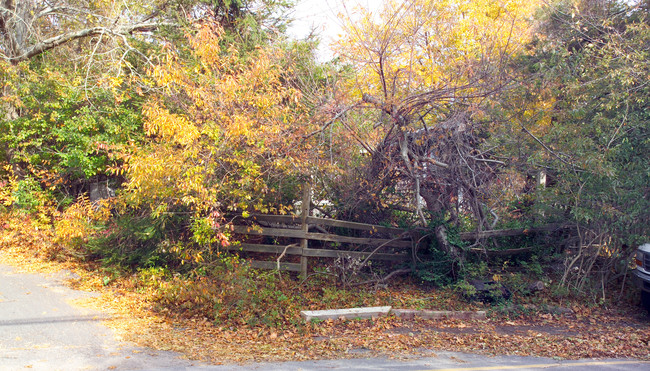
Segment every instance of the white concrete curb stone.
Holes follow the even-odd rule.
[[[300,312],[301,316],[308,322],[312,320],[341,319],[369,318],[373,318],[387,316],[390,312],[392,308],[391,306],[385,306],[381,307],[373,307],[353,308],[329,310],[305,311]]]

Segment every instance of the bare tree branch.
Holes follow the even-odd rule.
[[[118,27],[117,28],[95,27],[66,33],[49,38],[31,47],[22,54],[14,57],[3,56],[5,60],[15,64],[32,58],[47,51],[74,40],[87,37],[109,35],[129,35],[138,32],[150,32],[164,25],[174,25],[171,23],[164,23],[152,22]]]

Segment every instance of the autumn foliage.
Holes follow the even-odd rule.
[[[142,310],[236,341],[238,327],[252,343],[268,335],[285,346],[283,351],[323,357],[344,350],[346,341],[378,351],[395,348],[401,351],[430,342],[449,349],[507,349],[525,354],[628,356],[648,345],[648,334],[644,329],[628,327],[619,333],[572,335],[574,331],[605,331],[603,323],[623,324],[619,316],[607,321],[608,308],[637,300],[629,279],[630,251],[649,238],[648,109],[648,1],[387,0],[379,12],[353,8],[342,20],[344,34],[333,44],[338,57],[325,63],[316,60],[314,40],[292,41],[284,37],[284,1],[154,2],[85,2],[82,7],[36,19],[37,12],[23,14],[34,27],[21,51],[0,39],[0,249],[52,260],[81,263],[94,276],[83,282],[121,292]],[[357,291],[336,286],[347,266],[316,258],[308,276],[253,270],[245,260],[225,250],[240,242],[231,225],[236,215],[245,219],[252,213],[293,214],[303,183],[311,183],[313,200],[328,205],[326,216],[416,230],[409,266],[372,266],[362,282],[374,282],[390,268],[415,273],[392,286],[359,284]],[[300,321],[299,309],[381,304],[438,309],[493,309],[490,322],[470,325],[472,332],[451,334],[422,323],[402,324],[394,317],[368,325],[327,323],[320,329]],[[494,303],[472,301],[470,280],[491,280],[512,288],[513,299],[496,298]],[[507,327],[525,328],[521,317],[541,326],[551,324],[565,330],[557,346],[555,335],[539,331],[540,336],[499,333]],[[524,230],[523,234],[463,241],[460,234],[499,229]],[[560,224],[559,232],[538,237],[525,233],[530,227]],[[547,285],[543,293],[533,297],[525,289],[533,278]],[[89,199],[96,184],[112,189],[106,200]],[[573,315],[555,315],[542,308],[559,305],[571,307]],[[323,342],[308,340],[315,352],[299,344],[302,335],[328,338]],[[47,36],[70,35],[58,45],[43,43]],[[20,28],[4,30],[10,23],[0,23],[0,35],[17,35]],[[34,55],[22,53],[34,45],[48,46]],[[89,14],[86,23],[68,15]],[[421,331],[422,337],[405,336],[404,331]],[[586,323],[593,312],[602,323]],[[263,242],[286,246],[286,239]],[[339,244],[324,242],[325,248],[340,248]],[[619,338],[621,334],[633,338],[629,344]],[[309,232],[326,233],[312,225]],[[95,31],[80,34],[90,24]],[[446,287],[431,294],[431,286]]]
[[[160,62],[149,70],[147,79],[155,92],[143,106],[144,129],[148,136],[148,142],[129,158],[126,170],[125,196],[132,207],[147,206],[155,216],[182,208],[192,211],[195,225],[207,219],[215,229],[220,221],[213,218],[223,212],[238,210],[286,213],[287,207],[280,202],[279,188],[282,183],[303,173],[308,159],[305,144],[301,139],[309,129],[310,121],[299,90],[285,82],[292,73],[291,66],[285,65],[285,51],[278,47],[263,46],[244,56],[234,46],[226,44],[222,38],[223,30],[216,24],[198,24],[193,33],[188,37],[190,52],[184,56],[171,49]],[[226,243],[226,236],[218,234],[221,244]]]

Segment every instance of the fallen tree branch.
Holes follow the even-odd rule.
[[[464,258],[462,254],[457,247],[449,243],[447,239],[446,229],[444,225],[440,225],[435,228],[435,236],[439,247],[448,254],[455,261],[463,263]]]

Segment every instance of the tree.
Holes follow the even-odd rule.
[[[150,87],[146,82],[145,71],[165,50],[164,45],[183,51],[185,39],[179,36],[186,31],[188,14],[222,24],[230,37],[243,39],[241,45],[251,49],[282,23],[275,15],[281,14],[286,4],[275,1],[186,1],[174,0],[139,2],[133,1],[78,1],[74,0],[26,1],[3,0],[0,4],[0,63],[3,67],[1,96],[4,120],[0,121],[3,162],[10,165],[17,181],[35,182],[48,189],[57,189],[59,198],[73,196],[88,190],[88,184],[111,177],[117,184],[121,180],[109,171],[119,166],[122,161],[113,155],[123,153],[140,139],[142,102]]]
[[[650,130],[647,106],[650,90],[647,83],[650,45],[647,1],[628,2],[604,0],[590,1],[555,2],[544,8],[543,17],[538,25],[539,35],[532,41],[530,52],[519,60],[521,75],[520,85],[505,97],[504,107],[512,121],[522,128],[521,136],[511,136],[519,146],[508,155],[521,158],[521,166],[545,171],[554,179],[553,186],[538,192],[536,206],[546,218],[574,222],[579,226],[579,251],[567,261],[563,283],[582,289],[589,283],[593,272],[598,274],[599,287],[604,287],[610,280],[626,273],[628,258],[638,244],[647,241],[650,231],[648,158],[650,154]],[[574,269],[582,273],[574,276]]]
[[[130,53],[138,53],[138,48],[129,41],[139,34],[142,39],[154,40],[155,36],[154,32],[165,26],[180,26],[185,22],[183,16],[199,17],[208,15],[228,29],[240,27],[239,22],[249,16],[253,17],[247,23],[271,20],[265,25],[281,27],[280,17],[272,13],[287,7],[289,3],[270,0],[257,2],[249,0],[211,1],[156,0],[143,2],[130,0],[117,2],[85,0],[1,0],[0,5],[0,57],[6,61],[13,64],[28,60],[45,52],[81,39],[87,39],[93,53],[98,53],[97,47],[104,46],[107,50],[119,48],[118,59],[122,60]],[[262,27],[248,27],[249,31],[262,29]],[[83,47],[81,41],[77,48]]]
[[[505,163],[494,157],[495,152],[484,144],[489,130],[486,108],[491,99],[508,80],[505,70],[511,55],[521,48],[528,36],[527,21],[535,2],[513,1],[438,1],[413,0],[403,2],[389,1],[378,16],[362,10],[358,21],[346,23],[346,36],[337,44],[343,61],[352,64],[355,73],[348,83],[349,97],[358,101],[356,107],[367,109],[358,126],[371,157],[363,186],[368,188],[368,195],[382,195],[386,200],[391,192],[408,196],[421,225],[439,216],[457,223],[462,219],[461,213],[470,212],[473,227],[480,229],[492,228],[497,220],[490,215],[489,192],[492,181]]]
[[[579,253],[568,261],[563,282],[584,289],[593,273],[597,273],[603,286],[613,278],[626,272],[628,259],[638,245],[648,240],[650,234],[649,189],[648,157],[650,153],[650,118],[647,106],[650,92],[647,81],[650,71],[647,63],[650,51],[649,5],[647,1],[626,2],[604,1],[557,3],[547,8],[546,17],[541,29],[545,37],[538,40],[528,65],[537,80],[550,87],[557,98],[545,115],[550,118],[551,123],[538,139],[548,145],[534,156],[558,179],[556,186],[547,190],[540,201],[550,206],[547,212],[562,215],[580,225]],[[572,278],[569,272],[576,267],[583,273]]]
[[[171,19],[156,15],[158,9],[152,4],[139,4],[135,2],[71,1],[64,0],[42,1],[33,0],[23,1],[3,0],[0,4],[0,63],[3,67],[2,100],[3,119],[0,123],[3,163],[11,165],[11,172],[2,175],[14,180],[12,188],[19,190],[22,183],[35,184],[49,192],[56,189],[59,205],[67,197],[76,198],[77,194],[88,189],[88,183],[106,176],[108,167],[116,164],[108,158],[111,145],[125,143],[136,138],[135,132],[140,120],[137,113],[137,95],[125,93],[123,89],[125,82],[132,82],[139,69],[133,54],[145,55],[134,35],[146,35],[151,38],[152,33]]]
[[[182,211],[190,214],[193,239],[202,250],[228,244],[227,229],[221,218],[229,211],[246,212],[254,211],[286,213],[290,208],[280,197],[285,186],[291,186],[309,167],[310,141],[298,141],[309,132],[311,127],[307,108],[303,105],[301,92],[290,84],[294,68],[286,50],[277,45],[263,45],[249,55],[241,55],[236,45],[229,45],[225,53],[222,45],[224,32],[220,25],[210,22],[198,22],[195,33],[189,36],[190,54],[182,55],[170,51],[166,58],[149,71],[152,90],[159,93],[150,96],[144,108],[145,130],[150,140],[128,160],[125,196],[132,208],[145,207],[155,216]]]
[[[77,40],[88,39],[95,48],[91,53],[97,53],[96,48],[111,42],[122,45],[123,49],[122,58],[130,51],[137,51],[128,40],[135,34],[149,34],[162,26],[173,24],[169,19],[165,19],[163,11],[175,3],[170,1],[144,3],[140,2],[121,2],[54,0],[47,1],[33,0],[22,1],[4,0],[0,4],[0,33],[2,37],[0,45],[0,55],[7,63],[16,64]]]

